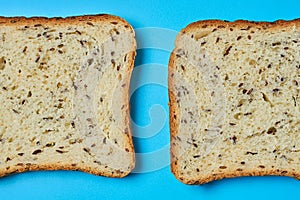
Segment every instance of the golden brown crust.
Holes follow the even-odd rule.
[[[265,22],[263,21],[259,22],[243,20],[237,20],[233,22],[224,21],[220,20],[206,20],[194,22],[190,24],[186,27],[181,30],[180,32],[182,33],[186,33],[192,31],[196,29],[211,27],[218,28],[234,28],[243,29],[243,28],[247,29],[249,25],[251,29],[251,27],[263,29],[267,29],[280,28],[290,27],[294,25],[298,27],[300,26],[300,18],[288,21],[283,20],[279,20],[272,22]]]
[[[173,115],[174,113],[178,114],[179,110],[177,106],[176,98],[173,90],[172,92],[173,79],[170,72],[175,71],[175,49],[180,47],[176,46],[171,54],[168,67],[169,71],[168,80],[169,105],[170,115],[170,133],[171,143],[170,147],[171,161],[171,170],[172,172],[178,180],[186,184],[202,184],[221,179],[226,178],[230,178],[244,176],[264,176],[268,175],[287,176],[293,177],[300,180],[300,171],[289,171],[289,169],[254,170],[232,171],[229,170],[222,173],[214,174],[205,177],[201,176],[190,179],[180,175],[179,169],[176,163],[175,154],[177,148],[172,142],[172,138],[177,136],[179,124],[179,120],[174,119]],[[192,31],[210,28],[211,30],[215,29],[226,29],[230,31],[236,29],[240,29],[247,30],[253,28],[261,30],[274,30],[278,29],[287,28],[300,27],[300,18],[289,21],[280,20],[273,22],[255,22],[251,21],[239,20],[233,22],[229,22],[220,20],[210,20],[198,21],[190,24],[186,27],[181,30],[176,39],[176,41],[184,34],[190,34],[194,32]]]
[[[280,176],[286,176],[298,179],[300,179],[300,173],[298,172],[290,171],[283,169],[279,169],[275,170],[263,170],[265,171],[259,170],[231,171],[221,173],[217,174],[213,174],[209,176],[206,177],[202,177],[201,179],[190,180],[180,177],[175,174],[176,178],[182,182],[186,184],[193,185],[203,184],[208,183],[215,180],[220,180],[224,178],[233,178],[245,176],[267,176],[271,175]]]
[[[58,18],[34,17],[30,18],[22,17],[0,17],[0,26],[40,26],[42,23],[44,27],[48,25],[51,26],[55,25],[57,26],[62,25],[64,26],[69,24],[71,25],[91,22],[95,21],[99,24],[100,21],[105,23],[109,22],[113,24],[117,22],[123,24],[125,29],[131,30],[133,32],[132,26],[122,18],[116,16],[105,14],[101,14],[99,15],[93,15],[79,16],[63,18]],[[102,171],[84,164],[80,163],[75,164],[67,163],[58,163],[40,164],[20,163],[17,165],[8,167],[4,170],[0,170],[0,177],[2,177],[10,174],[28,171],[45,170],[70,170],[81,171],[97,175],[111,177],[117,177],[121,178],[129,174],[131,171],[122,171],[111,169],[108,166],[107,169],[112,172]],[[128,83],[128,89],[129,91],[129,87],[130,77],[133,69],[136,52],[132,51],[127,54],[127,65],[129,74],[126,78],[125,82]],[[135,159],[134,148],[131,136],[132,137],[131,128],[126,135],[127,141],[129,145],[128,153],[132,153],[132,160],[133,162],[130,170],[134,169],[135,163]],[[130,123],[129,110],[127,112],[126,124],[130,127]],[[128,90],[124,97],[124,98],[129,106]],[[135,49],[137,45],[133,44]]]
[[[116,178],[120,178],[124,177],[130,173],[126,172],[118,171],[116,174],[112,169],[112,173],[97,170],[87,165],[77,165],[61,163],[38,164],[34,164],[26,163],[25,164],[16,166],[12,166],[6,169],[7,170],[0,171],[0,177],[6,176],[12,174],[24,172],[29,171],[51,170],[66,170],[81,171],[92,174],[102,176],[104,176]]]
[[[40,24],[47,25],[53,25],[78,24],[84,22],[98,21],[97,22],[97,23],[102,22],[100,21],[106,22],[108,21],[122,23],[127,26],[125,27],[131,29],[132,29],[131,25],[129,24],[123,19],[117,16],[110,15],[106,14],[97,14],[99,15],[94,15],[74,16],[64,18],[58,17],[49,18],[45,17],[32,17],[28,18],[24,17],[6,17],[0,16],[0,25],[3,26],[11,26],[34,25],[39,26]]]
[[[177,113],[176,113],[178,110],[176,103],[175,95],[173,91],[172,92],[173,83],[172,72],[175,71],[174,68],[175,56],[174,52],[172,52],[170,58],[168,66],[169,75],[168,76],[168,85],[169,105],[169,110],[170,130],[170,137],[171,143],[170,148],[171,168],[172,173],[177,174],[176,171],[175,159],[174,158],[175,154],[174,153],[175,147],[172,142],[174,136],[175,137],[177,135],[178,129],[178,123],[174,117]]]
[[[127,113],[125,121],[126,125],[126,127],[129,127],[128,134],[126,134],[127,138],[127,145],[128,143],[130,147],[129,149],[129,153],[132,153],[132,157],[133,163],[131,170],[135,167],[135,156],[134,147],[132,139],[132,131],[130,123],[130,101],[129,92],[130,86],[129,88],[131,76],[133,70],[134,64],[134,59],[136,55],[136,54],[135,50],[134,52],[130,52],[128,55],[128,76],[126,76],[126,80],[125,81],[128,86],[127,88],[127,92],[125,92],[124,101],[126,101],[126,102],[128,106],[128,110],[126,111]],[[126,176],[129,172],[125,175]]]

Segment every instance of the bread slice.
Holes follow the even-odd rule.
[[[128,94],[130,77],[133,67],[136,46],[133,29],[126,21],[116,16],[104,15],[84,16],[62,18],[26,18],[22,17],[12,18],[0,17],[0,153],[0,176],[30,170],[80,170],[94,174],[112,177],[122,177],[126,175],[133,169],[135,161],[129,121],[129,101]]]
[[[275,175],[288,176],[300,179],[300,19],[290,21],[277,21],[272,23],[240,21],[231,22],[217,21],[201,21],[190,24],[180,32],[176,40],[176,46],[170,58],[169,65],[170,128],[171,132],[171,170],[180,181],[187,184],[201,184],[227,177]]]

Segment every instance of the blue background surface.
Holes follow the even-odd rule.
[[[288,177],[244,177],[217,181],[201,186],[187,186],[176,180],[168,166],[146,173],[133,173],[124,179],[117,179],[100,177],[81,172],[60,171],[52,172],[29,172],[5,177],[0,179],[0,199],[101,199],[170,199],[242,199],[274,199],[299,198],[300,182]],[[228,1],[217,0],[179,1],[154,0],[150,1],[126,0],[97,0],[39,1],[10,0],[12,1],[1,1],[0,15],[5,16],[48,16],[46,17],[105,13],[117,15],[127,20],[134,28],[157,27],[177,31],[194,21],[205,19],[219,19],[232,21],[237,19],[273,21],[279,19],[293,19],[299,17],[300,4],[298,0],[292,0],[278,1],[274,0]],[[138,129],[134,139],[136,150],[141,156],[137,163],[138,171],[146,171],[146,165],[150,166],[157,162],[160,167],[161,158],[169,159],[163,152],[161,157],[153,160],[143,160],[143,157],[168,146],[169,140],[168,122],[165,118],[168,113],[167,101],[168,103],[167,88],[162,84],[147,84],[134,91],[131,97],[131,116]],[[160,49],[155,46],[149,48],[156,41],[151,41],[151,35],[143,33],[137,36],[138,44],[151,43],[139,48],[136,60],[136,67],[144,67],[137,75],[141,81],[159,76],[163,83],[167,80],[166,69],[169,57],[170,48],[164,48]],[[153,137],[139,138],[140,131],[150,126],[156,123],[161,124],[161,128]],[[161,73],[151,72],[152,68],[145,67],[147,64],[158,66],[162,69]],[[172,47],[173,35],[162,40]]]

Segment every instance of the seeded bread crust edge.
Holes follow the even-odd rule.
[[[211,174],[208,176],[195,176],[191,179],[185,177],[180,174],[180,170],[177,166],[175,158],[175,153],[176,147],[172,142],[172,138],[176,137],[178,132],[179,122],[178,116],[177,119],[173,119],[174,114],[178,115],[180,113],[176,101],[176,97],[174,91],[171,90],[174,81],[170,74],[173,71],[175,71],[175,61],[176,57],[175,50],[177,47],[178,49],[177,42],[180,38],[181,34],[187,34],[191,33],[195,30],[210,27],[220,29],[226,29],[230,31],[230,28],[237,29],[248,28],[248,26],[259,28],[265,30],[273,30],[294,27],[292,26],[300,27],[300,18],[288,21],[283,20],[279,20],[272,22],[258,22],[243,20],[239,20],[232,22],[225,21],[219,20],[206,20],[194,22],[190,24],[186,27],[182,29],[176,38],[175,44],[175,48],[172,52],[170,56],[168,67],[168,83],[169,105],[170,131],[170,152],[171,162],[170,166],[172,172],[178,180],[185,184],[194,185],[204,184],[215,180],[219,180],[225,178],[231,178],[245,176],[265,176],[269,175],[282,176],[287,176],[292,177],[296,179],[300,179],[300,171],[293,171],[288,169],[257,169],[241,171],[236,171],[228,169],[226,172],[215,174]]]
[[[94,21],[98,23],[101,22],[113,21],[117,21],[119,23],[123,23],[123,24],[128,26],[128,30],[133,30],[133,29],[129,23],[123,19],[117,16],[106,14],[99,14],[97,15],[92,15],[74,16],[64,17],[66,18],[60,17],[54,17],[50,18],[46,17],[29,17],[29,18],[21,16],[15,17],[6,17],[0,16],[0,24],[3,25],[11,26],[24,25],[33,25],[40,24],[63,25],[70,24],[72,25],[77,24],[81,22],[90,22]]]
[[[126,134],[127,138],[127,143],[130,147],[129,152],[132,156],[131,170],[127,171],[123,171],[115,170],[109,167],[108,166],[106,171],[102,171],[94,168],[86,164],[77,163],[76,165],[69,163],[56,163],[34,164],[30,164],[23,163],[23,165],[14,166],[10,166],[10,168],[5,170],[0,170],[0,177],[6,176],[12,174],[28,171],[53,170],[66,170],[81,171],[96,175],[117,178],[121,178],[127,176],[135,166],[135,155],[133,143],[132,138],[132,132],[130,124],[130,114],[129,110],[130,106],[129,101],[129,86],[132,70],[133,72],[134,60],[136,55],[136,51],[128,52],[127,67],[127,75],[125,81],[128,86],[123,98],[127,102],[128,106],[127,114],[125,122],[130,128],[128,134]],[[68,25],[66,24],[74,25],[79,24],[83,22],[101,22],[105,23],[108,21],[122,23],[126,29],[132,32],[133,37],[135,36],[134,31],[132,27],[128,22],[121,18],[117,16],[106,14],[100,14],[96,15],[73,16],[64,18],[58,17],[49,18],[45,17],[6,17],[0,16],[0,26],[15,26],[43,24],[46,25]],[[132,43],[133,49],[136,49],[136,44]]]

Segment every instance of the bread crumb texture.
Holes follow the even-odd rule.
[[[118,17],[107,15],[96,15],[64,18],[8,18],[0,17],[0,150],[0,176],[30,170],[54,170],[58,169],[79,170],[99,175],[115,177],[122,177],[128,174],[134,167],[134,154],[129,123],[129,105],[128,94],[130,74],[132,70],[136,46],[132,27],[125,21]],[[118,101],[114,100],[118,96]]]
[[[233,22],[213,21],[201,21],[191,24],[181,31],[176,40],[176,47],[172,53],[169,64],[169,79],[170,113],[172,171],[179,180],[188,184],[200,184],[227,177],[263,175],[280,175],[300,178],[300,19],[291,21],[278,21],[273,23],[240,21]]]

